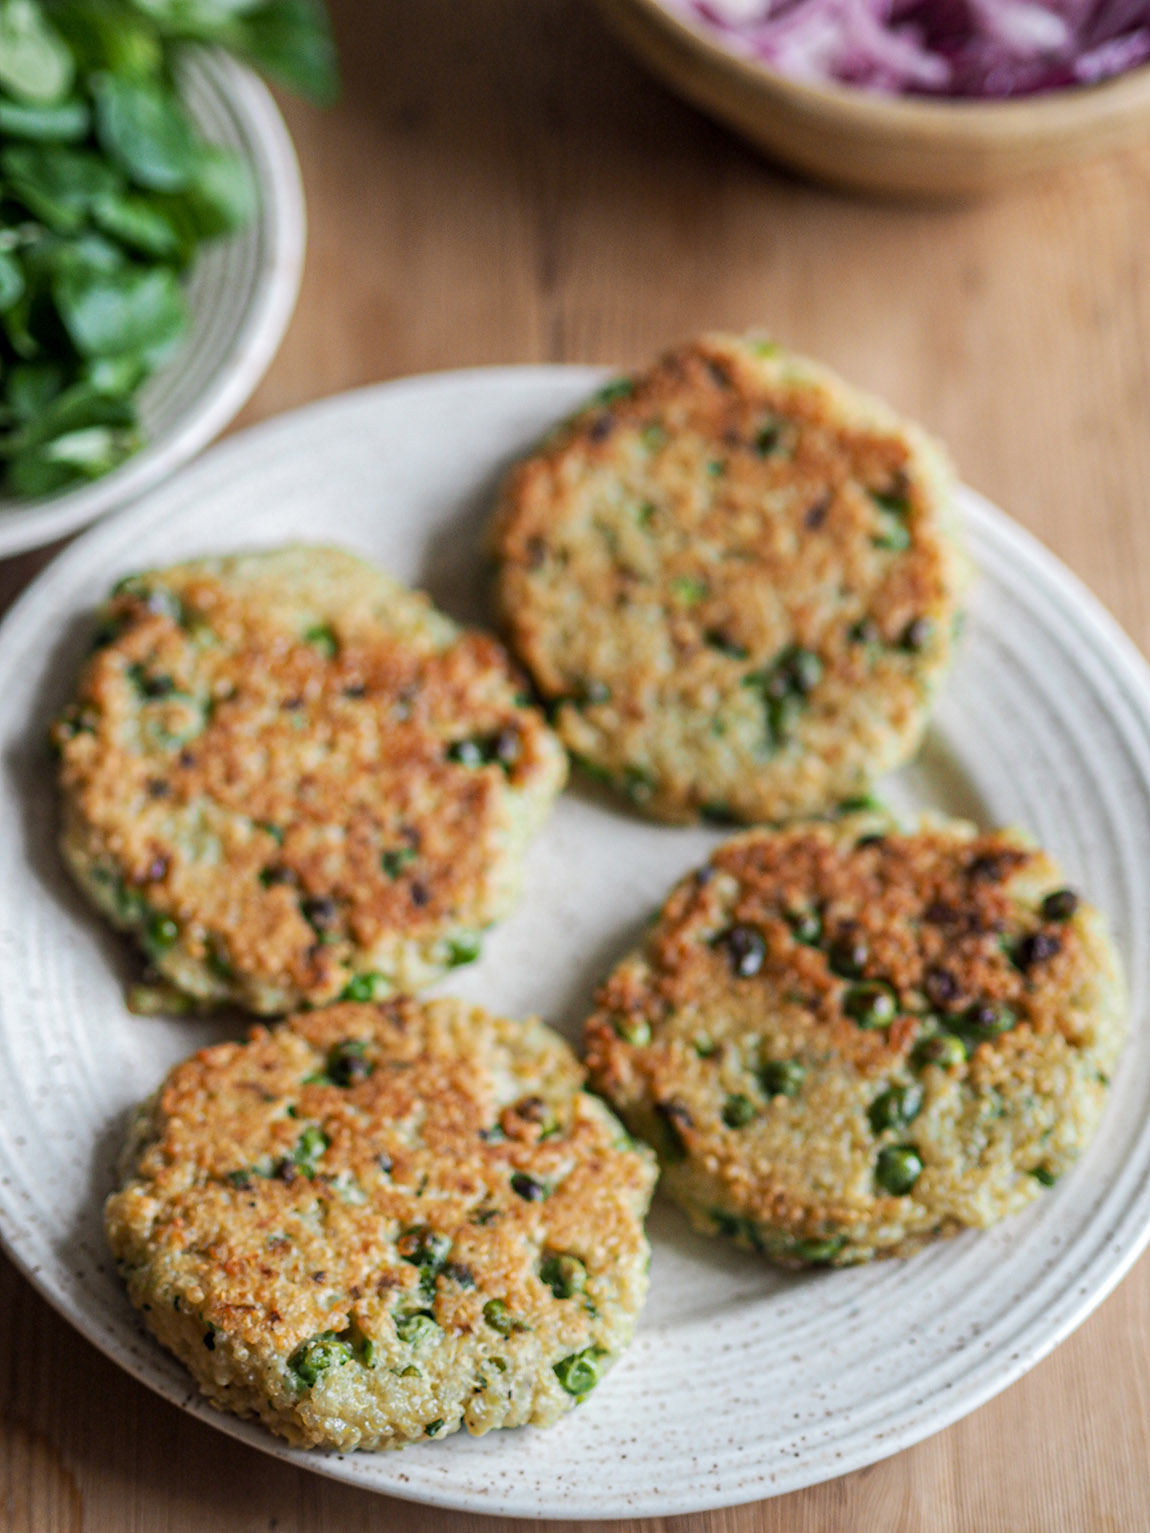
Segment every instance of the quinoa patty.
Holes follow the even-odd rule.
[[[962,822],[928,818],[913,832],[859,817],[739,835],[675,888],[642,948],[624,959],[602,987],[586,1032],[591,1079],[634,1130],[659,1146],[667,1189],[701,1230],[726,1235],[787,1265],[856,1263],[880,1255],[906,1255],[931,1238],[991,1224],[1028,1203],[1067,1170],[1094,1134],[1127,1025],[1119,964],[1101,917],[1065,887],[1056,864],[1018,831],[981,832]]]
[[[566,780],[564,752],[537,710],[525,705],[520,683],[501,645],[484,633],[461,630],[428,601],[339,549],[298,547],[199,561],[122,580],[103,613],[98,645],[82,673],[77,699],[55,726],[65,810],[60,846],[80,885],[113,924],[134,934],[163,978],[199,1003],[236,1002],[260,1014],[416,989],[479,952],[479,931],[508,912],[517,897],[523,853]]]
[[[344,1449],[395,1447],[457,1431],[552,1423],[587,1395],[629,1340],[647,1289],[648,1246],[642,1228],[656,1172],[650,1151],[633,1145],[606,1107],[581,1089],[584,1074],[566,1043],[537,1021],[509,1022],[458,1002],[400,1000],[375,1005],[341,1004],[203,1051],[171,1070],[156,1097],[141,1110],[127,1150],[123,1184],[105,1205],[107,1234],[131,1297],[158,1338],[185,1363],[216,1407],[259,1420],[294,1444]]]
[[[766,343],[713,334],[668,355],[646,374],[613,382],[509,475],[492,527],[499,615],[512,645],[551,707],[560,736],[574,755],[648,811],[665,819],[774,820],[817,811],[865,791],[874,775],[906,761],[919,744],[934,689],[950,661],[957,604],[967,570],[948,533],[953,478],[941,451],[917,429],[824,369]]]

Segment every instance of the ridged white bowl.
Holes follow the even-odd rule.
[[[35,502],[0,498],[0,558],[47,544],[132,501],[178,469],[217,436],[247,402],[277,351],[294,309],[302,271],[305,245],[305,212],[298,166],[287,129],[269,91],[251,71],[219,52],[196,50],[187,53],[181,71],[181,87],[198,128],[210,142],[239,153],[250,165],[258,190],[258,212],[251,225],[230,237],[204,244],[192,270],[188,292],[191,320],[189,332],[177,356],[149,381],[141,396],[143,448],[110,475]]]
[[[241,1030],[237,1017],[207,1023],[133,1018],[122,1005],[127,953],[74,892],[55,855],[55,798],[42,740],[47,719],[66,698],[90,633],[90,609],[125,572],[208,551],[331,538],[363,552],[467,620],[482,615],[481,529],[503,465],[583,398],[602,375],[584,368],[482,370],[387,385],[318,404],[237,437],[148,499],[76,542],[32,586],[0,629],[0,1225],[6,1248],[40,1290],[87,1338],[168,1399],[263,1450],[369,1489],[449,1507],[555,1519],[667,1515],[761,1498],[857,1469],[939,1430],[1019,1377],[1082,1321],[1134,1262],[1150,1230],[1150,677],[1133,647],[1082,586],[1026,533],[970,491],[960,499],[971,550],[980,568],[965,644],[920,762],[891,781],[892,797],[992,821],[1026,824],[1063,860],[1070,881],[1110,912],[1130,976],[1134,1026],[1099,1137],[1080,1165],[1028,1212],[985,1235],[968,1234],[905,1261],[793,1277],[690,1231],[674,1208],[656,1204],[651,1297],[632,1350],[586,1402],[551,1431],[527,1429],[373,1455],[307,1455],[205,1405],[181,1368],[148,1337],[126,1300],[104,1247],[100,1217],[129,1107],[193,1047]],[[714,844],[715,833],[645,823],[598,791],[575,785],[534,847],[522,908],[488,939],[483,960],[445,988],[516,1016],[538,1011],[576,1038],[595,984],[673,882]]]

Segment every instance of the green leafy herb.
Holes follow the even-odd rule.
[[[764,704],[768,750],[775,751],[782,747],[790,738],[808,698],[820,681],[823,669],[820,656],[797,645],[790,645],[781,652],[767,669],[749,674],[743,678],[743,685],[761,692]]]
[[[316,1125],[312,1124],[305,1128],[299,1138],[291,1156],[291,1162],[303,1176],[310,1178],[317,1174],[319,1161],[329,1146],[330,1141],[325,1133]]]
[[[409,845],[404,847],[385,850],[382,854],[380,860],[382,870],[388,878],[394,880],[398,878],[406,867],[417,859],[417,851]]]
[[[737,660],[746,660],[749,656],[749,651],[745,646],[734,640],[724,631],[720,629],[715,629],[704,632],[704,641],[707,645],[730,658]]]
[[[477,960],[481,954],[482,946],[480,937],[475,933],[461,932],[447,939],[446,946],[446,959],[448,967],[452,968],[464,966]]]
[[[621,784],[623,791],[632,802],[641,804],[647,802],[653,797],[657,786],[656,781],[652,774],[643,768],[628,764],[624,769]]]
[[[326,659],[334,659],[339,653],[339,641],[332,627],[327,624],[317,624],[308,628],[303,635],[305,642],[314,648]]]
[[[47,104],[36,104],[0,99],[0,133],[7,138],[25,139],[36,142],[75,142],[86,138],[91,120],[89,110],[83,101],[75,99]]]
[[[8,0],[0,9],[0,86],[20,101],[38,104],[55,104],[68,93],[75,75],[75,62],[63,39],[47,19],[39,5],[32,0]]]
[[[171,917],[156,913],[148,921],[143,934],[144,945],[150,956],[157,957],[171,948],[179,939],[179,926]]]
[[[895,552],[901,552],[910,548],[912,540],[909,528],[892,518],[886,518],[882,524],[878,533],[874,536],[873,541],[876,547]]]
[[[669,588],[672,596],[678,604],[689,607],[694,606],[706,599],[708,592],[708,587],[704,581],[696,577],[688,575],[681,575],[670,579]]]
[[[409,1228],[402,1233],[397,1243],[398,1252],[403,1259],[419,1270],[420,1293],[429,1301],[434,1300],[438,1277],[447,1263],[451,1248],[451,1239],[425,1225],[417,1225]]]
[[[317,1383],[322,1375],[332,1368],[342,1366],[352,1359],[353,1349],[348,1343],[329,1330],[317,1334],[300,1345],[288,1359],[287,1367],[299,1390],[310,1389]]]
[[[910,503],[906,494],[898,490],[883,491],[871,489],[868,493],[880,509],[892,515],[905,516],[910,512]]]
[[[520,757],[522,744],[518,730],[510,725],[493,734],[462,739],[449,744],[446,750],[446,756],[449,761],[474,769],[493,764],[499,765],[509,775]]]
[[[763,1236],[757,1224],[750,1218],[719,1209],[711,1209],[710,1215],[717,1232],[724,1237],[748,1246],[761,1253],[765,1247]]]
[[[340,1333],[339,1339],[349,1345],[355,1358],[366,1368],[374,1368],[378,1360],[376,1343],[363,1330],[357,1317],[353,1315],[346,1330]]]
[[[337,92],[337,69],[330,30],[321,0],[0,0],[0,178],[4,204],[0,224],[0,494],[28,497],[50,495],[115,469],[141,445],[135,396],[153,371],[172,357],[186,337],[189,319],[183,281],[203,242],[229,235],[251,221],[256,209],[255,182],[247,161],[203,138],[180,93],[180,58],[189,43],[221,48],[314,100],[330,101]]]
[[[364,1003],[377,1001],[384,998],[391,992],[392,986],[385,976],[377,971],[367,972],[353,976],[339,996],[339,1000]]]
[[[205,957],[207,966],[214,976],[224,982],[229,982],[234,979],[234,968],[229,956],[227,946],[223,938],[213,934],[207,938]]]
[[[599,405],[607,405],[617,400],[629,397],[634,393],[635,387],[633,380],[627,377],[619,377],[604,385],[593,397],[593,403]]]
[[[802,1062],[796,1059],[769,1060],[762,1065],[759,1074],[760,1082],[765,1093],[771,1097],[779,1096],[794,1097],[800,1093],[807,1071]]]
[[[333,1045],[327,1054],[324,1071],[308,1078],[308,1083],[331,1085],[342,1088],[349,1088],[367,1079],[372,1073],[374,1067],[367,1058],[367,1044],[361,1039],[348,1039]],[[359,999],[344,992],[342,999]]]
[[[643,1017],[617,1013],[611,1020],[613,1030],[619,1038],[635,1047],[643,1047],[651,1041],[651,1030],[649,1021]]]
[[[197,136],[179,99],[165,84],[102,72],[92,76],[97,139],[111,161],[137,186],[168,193],[183,190],[194,178],[198,156]]]
[[[801,1239],[794,1242],[790,1249],[790,1254],[803,1261],[813,1265],[824,1265],[830,1262],[845,1244],[845,1236],[832,1236],[824,1238]]]
[[[911,546],[912,538],[907,519],[911,510],[910,500],[904,488],[900,485],[888,490],[870,489],[869,494],[877,509],[879,528],[872,540],[876,547],[893,551],[903,551]]]

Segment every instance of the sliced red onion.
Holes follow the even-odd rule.
[[[1150,0],[664,0],[668,7],[707,23],[740,51],[763,60],[789,77],[814,82],[836,82],[891,94],[927,94],[975,97],[1005,97],[1095,83],[1150,60]]]

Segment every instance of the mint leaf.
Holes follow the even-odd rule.
[[[7,193],[52,230],[61,234],[75,233],[82,227],[94,199],[119,190],[122,185],[121,177],[103,158],[89,150],[51,144],[22,144],[5,147],[0,154],[0,168],[7,183]]]
[[[48,22],[36,0],[3,0],[0,4],[0,85],[19,100],[40,104],[53,103],[62,99],[70,90],[75,73],[72,55],[60,35]]]
[[[51,494],[77,481],[100,477],[119,465],[135,449],[135,436],[105,427],[93,427],[63,435],[42,446],[19,455],[9,464],[9,483],[18,494],[30,497]]]
[[[238,21],[229,44],[240,56],[290,89],[318,104],[332,104],[339,95],[338,65],[326,9],[316,0],[273,0],[256,8]]]
[[[95,97],[97,138],[111,160],[137,185],[154,191],[171,192],[182,190],[193,180],[198,165],[199,145],[184,106],[169,88],[104,72],[93,77],[92,88]]]
[[[165,267],[145,268],[127,266],[120,270],[103,272],[81,267],[64,269],[52,287],[57,310],[73,344],[81,354],[89,357],[139,355],[154,363],[162,359],[182,336],[186,326],[186,307],[183,293],[175,274]]]
[[[134,251],[161,261],[180,262],[183,256],[183,243],[172,221],[163,210],[142,196],[128,195],[110,195],[95,200],[92,209],[92,218],[102,232],[117,240]]]
[[[0,251],[0,312],[4,312],[12,308],[25,293],[25,279],[20,266],[11,254]]]
[[[88,381],[82,381],[65,389],[47,400],[38,412],[28,417],[23,425],[6,440],[3,451],[12,456],[43,447],[54,438],[99,427],[133,428],[136,423],[136,412],[132,400],[112,395]]]
[[[87,135],[90,124],[90,113],[82,100],[74,99],[48,104],[23,103],[0,98],[0,136],[39,142],[69,143],[82,141]]]
[[[42,415],[63,387],[64,377],[63,368],[47,363],[18,363],[10,368],[7,378],[7,403],[13,419],[19,423],[26,423]]]
[[[185,193],[185,203],[199,238],[207,239],[222,236],[245,226],[254,218],[257,206],[257,190],[251,170],[246,162],[228,151],[208,147],[201,154],[194,180]]]
[[[150,17],[166,36],[220,45],[290,89],[319,104],[329,104],[337,98],[339,90],[338,64],[328,16],[322,0],[133,0],[134,8]]]

